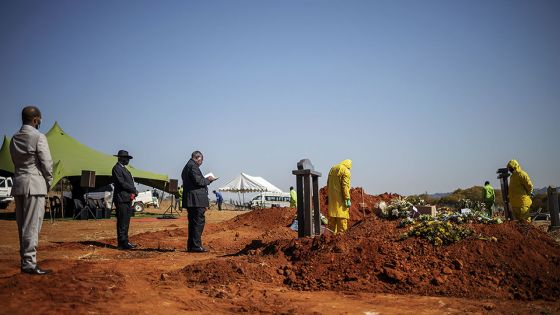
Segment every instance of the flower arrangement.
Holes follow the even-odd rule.
[[[412,213],[412,209],[413,205],[412,203],[406,200],[406,198],[396,198],[391,200],[390,204],[386,207],[381,209],[381,216],[388,219],[394,219],[410,217]]]
[[[413,224],[409,231],[401,236],[401,238],[414,237],[421,237],[427,240],[434,245],[438,246],[441,245],[447,245],[461,240],[468,237],[474,233],[471,229],[454,224],[448,221],[446,222],[434,220],[432,221],[421,221],[415,224]]]
[[[431,215],[421,215],[415,219],[408,217],[401,220],[398,226],[401,228],[409,226],[409,231],[401,235],[401,239],[412,237],[422,237],[437,246],[442,245],[447,245],[461,240],[471,236],[474,232],[470,229],[461,225],[465,223],[498,224],[503,223],[501,219],[488,217],[486,213],[481,211],[466,212],[468,213],[442,212],[433,218]],[[496,237],[487,237],[480,234],[477,238],[482,240],[497,241]]]
[[[480,211],[485,208],[485,205],[481,202],[468,199],[460,199],[457,204],[459,208],[458,210],[465,209],[470,209],[473,211]]]

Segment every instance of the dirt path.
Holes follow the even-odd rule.
[[[0,220],[0,314],[58,313],[99,314],[147,313],[155,314],[196,313],[208,314],[242,312],[257,313],[338,314],[384,314],[501,313],[505,314],[560,313],[559,302],[548,301],[478,300],[456,298],[407,295],[377,294],[364,292],[326,291],[305,291],[291,290],[279,280],[257,281],[259,275],[254,275],[248,280],[241,277],[248,272],[259,273],[259,269],[247,269],[247,257],[235,254],[250,250],[252,242],[278,238],[293,237],[287,229],[259,224],[251,224],[233,220],[227,221],[241,213],[233,211],[208,211],[206,228],[203,237],[204,242],[213,250],[209,253],[193,254],[184,252],[186,240],[186,220],[184,216],[178,220],[133,219],[131,226],[131,241],[140,244],[137,249],[130,251],[115,250],[115,220],[81,221],[58,221],[53,224],[45,221],[41,235],[38,259],[42,267],[52,269],[54,274],[42,277],[24,275],[19,272],[17,229],[15,221]],[[204,267],[209,264],[226,268],[236,268],[241,278],[220,279],[218,274],[207,274]],[[264,269],[271,268],[266,259],[253,256],[251,265]]]

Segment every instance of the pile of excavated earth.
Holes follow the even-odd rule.
[[[262,229],[262,235],[256,239],[240,242],[238,248],[230,246],[229,251],[234,250],[227,259],[207,261],[185,267],[176,275],[189,286],[196,287],[201,286],[210,295],[226,298],[246,281],[287,286],[294,289],[307,290],[338,290],[348,292],[370,292],[460,297],[532,300],[536,299],[557,300],[560,296],[560,246],[544,232],[528,224],[509,222],[494,225],[480,224],[467,224],[475,233],[470,237],[450,245],[436,246],[423,239],[412,237],[403,239],[399,236],[408,231],[407,227],[398,227],[398,222],[378,218],[371,214],[364,218],[356,205],[362,202],[362,188],[352,189],[351,223],[347,232],[339,235],[325,234],[312,238],[296,238],[297,234],[288,228],[295,216],[295,209],[277,208],[257,210],[244,214],[222,223],[222,230],[237,230],[235,237],[242,237],[243,229]],[[374,196],[363,193],[363,202],[371,206],[380,201],[388,201],[399,195],[389,194]],[[326,213],[324,205],[326,192],[324,187],[321,191],[322,212]],[[477,235],[485,235],[481,240]]]
[[[401,197],[400,195],[393,193],[384,193],[380,195],[370,195],[365,192],[362,187],[350,188],[351,201],[350,214],[350,221],[356,221],[364,219],[364,212],[360,207],[363,203],[363,207],[368,210],[366,214],[368,214],[381,202],[389,203],[392,199]],[[326,186],[320,189],[320,209],[323,214],[327,215],[327,188]]]

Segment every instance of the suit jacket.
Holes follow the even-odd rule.
[[[133,178],[131,174],[126,167],[117,162],[112,170],[112,180],[114,185],[113,202],[130,202],[131,194],[138,194],[138,193],[135,187]]]
[[[47,195],[53,180],[53,163],[46,137],[35,128],[29,125],[23,125],[19,131],[13,136],[10,146],[10,153],[15,168],[14,177],[14,181],[11,194],[14,196],[19,195]]]
[[[198,207],[209,207],[208,191],[207,186],[212,182],[208,179],[204,178],[204,177],[198,166],[193,159],[190,159],[183,169],[182,173],[183,189],[182,206],[183,208]]]

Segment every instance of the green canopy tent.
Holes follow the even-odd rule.
[[[0,176],[9,177],[7,176],[12,176],[14,172],[14,166],[12,162],[9,150],[9,146],[11,139],[6,136],[4,136],[3,142],[1,147],[0,150]]]
[[[81,176],[83,170],[95,171],[96,175],[96,186],[98,187],[111,183],[111,171],[117,160],[114,156],[102,153],[91,148],[81,143],[64,132],[60,127],[56,121],[52,128],[48,131],[46,135],[54,164],[53,169],[53,187],[63,178],[67,178],[76,183]],[[167,175],[158,174],[138,169],[130,165],[127,166],[137,183],[167,191],[169,179]],[[9,151],[9,147],[10,139],[5,136],[4,141],[0,150],[0,174],[4,174],[10,176],[14,174],[14,168]]]

